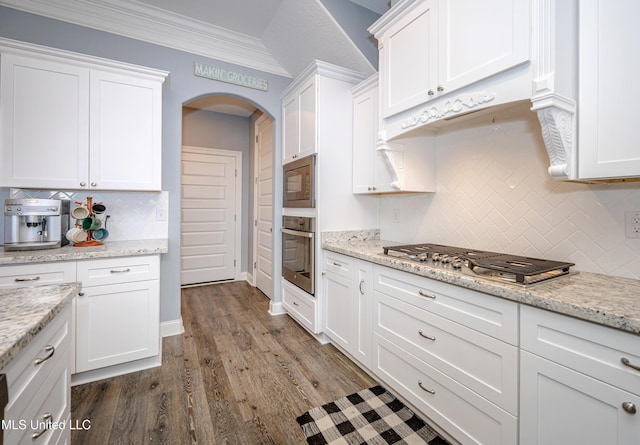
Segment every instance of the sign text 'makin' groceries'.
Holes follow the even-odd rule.
[[[211,65],[204,64],[196,61],[194,74],[197,76],[225,82],[241,86],[264,91],[268,91],[268,81],[267,79],[254,76],[229,70]]]

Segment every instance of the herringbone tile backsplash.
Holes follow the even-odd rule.
[[[505,252],[513,254],[574,262],[579,270],[640,279],[640,239],[625,239],[624,221],[625,211],[640,211],[640,182],[597,184],[557,182],[548,175],[549,160],[542,141],[539,123],[527,106],[518,107],[493,114],[486,114],[439,134],[437,152],[437,192],[433,194],[385,197],[381,199],[380,222],[382,239],[410,242],[430,242]],[[392,222],[395,209],[400,222]]]
[[[156,209],[160,208],[165,209],[164,215],[168,215],[169,201],[169,192],[95,192],[83,191],[69,192],[34,190],[18,189],[10,189],[7,197],[14,198],[71,199],[71,209],[77,206],[75,202],[86,202],[86,197],[91,196],[94,203],[102,202],[106,208],[106,214],[110,215],[107,224],[109,235],[108,240],[115,241],[145,239],[153,239],[168,238],[168,220],[156,221]],[[71,220],[72,225],[75,220]]]

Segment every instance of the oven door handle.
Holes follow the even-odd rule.
[[[299,231],[283,228],[281,228],[281,232],[290,235],[308,238],[312,238],[314,237],[314,233],[313,232],[309,232]]]

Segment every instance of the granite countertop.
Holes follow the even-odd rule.
[[[387,246],[401,244],[391,241],[336,237],[330,240],[323,237],[322,248],[331,251],[440,281],[544,309],[586,320],[636,334],[640,334],[640,280],[583,272],[572,274],[546,282],[522,288],[514,284],[504,284],[467,274],[434,268],[423,264],[383,255],[383,246]]]
[[[65,307],[80,290],[80,283],[70,283],[0,290],[0,369],[2,369],[26,347],[33,338]]]
[[[69,245],[55,249],[27,251],[16,251],[6,252],[4,248],[0,248],[0,266],[5,265],[51,262],[60,261],[68,261],[103,258],[160,254],[168,252],[168,239],[149,239],[147,240],[107,241],[101,246],[91,247],[76,247]]]

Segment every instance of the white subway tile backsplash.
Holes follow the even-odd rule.
[[[628,210],[640,210],[640,182],[589,184],[554,181],[547,173],[549,162],[541,137],[538,120],[527,104],[509,109],[477,116],[475,121],[442,131],[437,137],[437,190],[435,194],[410,196],[386,196],[381,198],[380,211],[381,238],[406,242],[432,242],[574,262],[578,270],[640,279],[640,240],[624,238],[624,213]],[[392,223],[392,209],[398,209],[404,218],[398,223]]]

